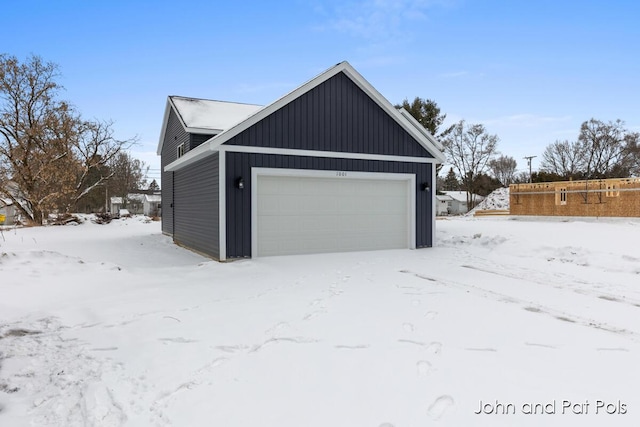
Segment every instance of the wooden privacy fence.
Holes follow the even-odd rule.
[[[640,178],[617,178],[610,179],[570,181],[524,184],[511,184],[510,189],[510,214],[515,215],[566,216],[626,217],[640,217]]]

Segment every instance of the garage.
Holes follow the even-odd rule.
[[[359,173],[343,173],[315,171],[296,171],[280,169],[256,169],[252,178],[255,199],[253,217],[253,256],[264,256],[409,248],[414,247],[412,225],[414,175],[406,174]]]
[[[179,244],[222,261],[284,255],[380,250],[415,249],[432,247],[435,237],[435,198],[436,166],[444,161],[443,146],[409,112],[390,103],[347,62],[341,62],[264,107],[224,101],[168,96],[158,149],[162,157],[163,231]],[[220,121],[233,116],[233,120]]]

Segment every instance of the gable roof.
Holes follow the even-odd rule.
[[[165,167],[166,171],[178,170],[217,151],[223,144],[268,116],[341,72],[348,77],[406,131],[418,141],[426,151],[433,155],[437,163],[444,163],[445,159],[440,144],[421,125],[417,125],[408,120],[402,112],[396,108],[387,100],[347,62],[343,61],[322,73],[270,104],[258,110],[250,116],[213,137]]]
[[[171,109],[173,109],[185,131],[190,133],[216,135],[250,116],[263,107],[259,105],[239,103],[193,98],[178,96],[169,96],[166,105],[164,119],[157,150],[157,154],[160,155],[162,151],[162,145],[165,138],[167,123]]]

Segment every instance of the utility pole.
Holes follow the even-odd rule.
[[[532,183],[532,159],[538,156],[525,156],[524,159],[526,159],[528,161],[529,171],[529,183]]]

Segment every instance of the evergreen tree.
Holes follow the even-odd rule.
[[[404,108],[408,112],[424,127],[435,137],[442,137],[449,133],[454,126],[449,127],[439,134],[438,132],[440,127],[446,118],[446,114],[442,114],[440,109],[435,101],[428,99],[423,99],[417,96],[410,104],[407,98],[400,105],[396,105],[396,108]]]
[[[458,191],[460,188],[460,184],[456,175],[454,171],[453,167],[451,167],[448,172],[445,178],[444,177],[443,189],[446,191]]]

